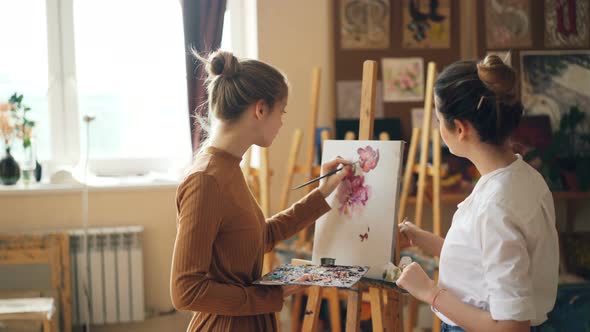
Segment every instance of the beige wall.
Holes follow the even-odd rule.
[[[144,276],[146,308],[160,311],[170,309],[169,280],[172,251],[176,229],[175,224],[175,188],[169,188],[100,190],[91,192],[89,196],[89,226],[143,225],[144,229]],[[12,195],[0,194],[0,232],[15,232],[61,228],[78,228],[82,227],[81,192],[21,194]],[[7,275],[0,277],[5,289]]]
[[[259,58],[281,69],[287,76],[291,85],[288,108],[283,127],[269,151],[271,167],[275,172],[271,182],[271,211],[277,211],[279,199],[286,170],[286,163],[294,129],[299,128],[306,130],[310,108],[311,84],[312,67],[320,66],[322,72],[320,93],[318,125],[323,126],[329,126],[331,115],[334,110],[334,92],[332,54],[331,21],[332,1],[324,0],[299,0],[295,1],[275,0],[258,0],[258,32]],[[303,148],[299,156],[302,163],[304,154]],[[308,133],[304,132],[303,142],[306,141]]]

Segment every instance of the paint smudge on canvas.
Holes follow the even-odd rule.
[[[351,217],[356,214],[362,213],[363,210],[370,198],[371,193],[371,189],[369,185],[365,183],[365,174],[376,168],[379,161],[379,149],[374,150],[371,146],[367,146],[364,148],[358,148],[357,153],[359,157],[359,165],[357,168],[363,171],[363,174],[357,175],[357,172],[352,173],[344,178],[337,191],[337,198],[340,204],[338,211],[345,216]]]

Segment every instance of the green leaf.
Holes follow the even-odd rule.
[[[23,141],[23,147],[26,148],[30,146],[31,146],[31,142],[30,138],[25,138]]]

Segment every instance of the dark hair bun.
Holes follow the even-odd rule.
[[[233,77],[239,72],[240,68],[240,64],[238,59],[230,52],[218,50],[218,51],[211,53],[208,60],[207,70],[210,76],[214,76]]]
[[[517,96],[516,87],[517,83],[516,79],[516,75],[513,69],[507,65],[496,55],[488,55],[484,60],[477,64],[477,74],[480,79],[489,90],[493,92],[500,103],[511,105],[517,101]]]

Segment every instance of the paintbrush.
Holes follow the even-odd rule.
[[[344,166],[318,177],[300,185],[291,189],[292,190],[296,190],[316,182],[324,178],[335,174],[343,169],[347,166],[353,166],[353,173],[355,171],[354,167],[356,167],[356,164],[360,162],[361,161],[356,161],[356,162]]]

